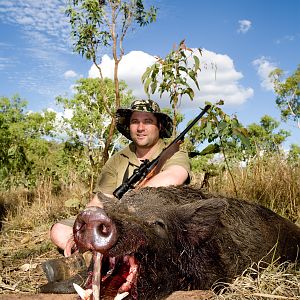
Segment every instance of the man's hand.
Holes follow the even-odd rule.
[[[77,249],[74,239],[73,235],[72,235],[69,240],[68,240],[64,249],[64,256],[67,257],[71,256],[71,254],[75,251],[77,251]]]

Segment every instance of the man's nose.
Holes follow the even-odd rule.
[[[145,124],[143,122],[139,122],[137,128],[138,131],[141,131],[145,129]]]

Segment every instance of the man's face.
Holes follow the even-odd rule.
[[[159,138],[159,129],[157,119],[152,113],[146,112],[133,112],[130,119],[130,135],[134,143],[139,147],[148,148],[154,146],[157,142]]]

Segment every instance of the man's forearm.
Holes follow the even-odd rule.
[[[161,172],[155,176],[150,179],[144,186],[150,186],[154,187],[165,186],[176,185],[180,185],[184,183],[188,177],[188,172],[181,166],[170,166],[168,169]]]

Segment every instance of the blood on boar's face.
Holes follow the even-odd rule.
[[[201,289],[210,289],[214,283],[220,281],[224,282],[232,280],[235,276],[241,274],[252,262],[258,262],[262,260],[267,263],[276,258],[294,261],[297,257],[300,241],[300,228],[271,211],[261,206],[240,200],[204,195],[200,190],[189,187],[160,188],[145,188],[127,193],[121,200],[110,199],[100,194],[98,196],[103,204],[103,209],[93,207],[85,209],[78,217],[74,226],[74,237],[78,247],[83,251],[89,250],[101,252],[104,256],[102,268],[102,294],[129,292],[129,299],[160,299],[176,290]]]

